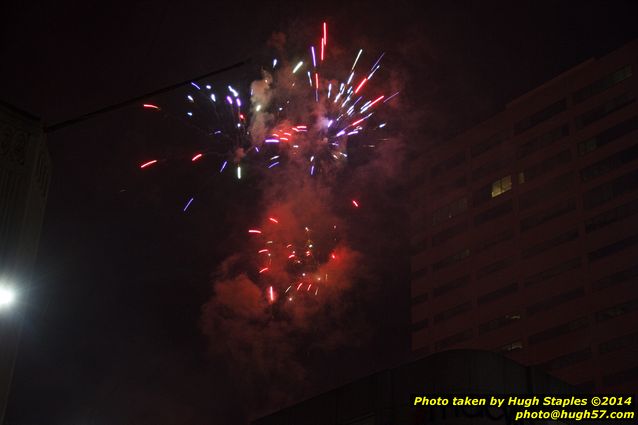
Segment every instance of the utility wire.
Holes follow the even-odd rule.
[[[202,79],[241,67],[249,62],[249,60],[245,60],[234,64],[178,83],[144,94],[140,96],[108,106],[102,108],[92,112],[48,126],[44,126],[45,133],[50,133],[86,120],[98,115],[116,110],[156,95],[161,94]]]

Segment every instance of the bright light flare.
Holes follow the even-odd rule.
[[[159,161],[155,160],[150,160],[152,161],[149,161],[140,165],[140,168],[143,169],[148,167],[152,165],[157,163]]]
[[[353,203],[354,207],[358,208],[359,206],[359,205],[358,201],[354,200],[352,200],[352,205]]]
[[[263,268],[259,270],[260,275],[261,274],[269,270],[269,268],[265,267],[267,268]]]
[[[4,286],[5,287],[0,287],[0,308],[4,308],[9,307],[13,304],[14,304],[16,298],[16,294],[14,290],[11,288]]]
[[[187,212],[186,211],[190,206],[194,199],[194,198],[191,197],[187,203],[183,210],[183,212]]]
[[[279,222],[278,220],[272,217],[269,217],[269,220],[274,223],[278,224]]]
[[[202,159],[203,154],[199,153],[197,154],[192,158],[192,162],[194,162],[200,159],[201,157]]]
[[[272,286],[270,286],[269,289],[269,300],[271,303],[274,302],[274,290]]]
[[[143,104],[143,107],[147,109],[151,109],[160,110],[160,107],[156,106],[158,105],[150,104]]]
[[[248,230],[248,233],[253,234],[261,234],[262,232],[260,230],[256,229],[252,229]]]
[[[297,72],[301,67],[303,65],[303,61],[298,62],[297,64],[294,68],[292,72],[293,74]]]
[[[364,78],[357,87],[354,92],[356,95],[360,90],[363,86],[364,86],[367,81],[367,78]]]

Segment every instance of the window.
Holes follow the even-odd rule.
[[[512,189],[512,183],[511,176],[507,176],[497,180],[487,185],[476,191],[473,195],[473,206],[479,205],[508,191]]]
[[[492,188],[491,193],[492,199],[512,189],[512,182],[511,175],[509,175],[492,183]]]
[[[638,128],[638,116],[635,116],[603,131],[593,138],[580,142],[577,146],[578,154],[581,156],[610,143],[630,133]]]
[[[541,368],[547,371],[552,371],[567,367],[568,366],[586,361],[592,358],[592,352],[590,347],[563,355],[557,357],[547,362],[540,365]]]
[[[468,222],[463,222],[448,228],[432,236],[432,246],[438,246],[442,244],[455,236],[463,233],[467,231],[468,227]]]
[[[514,128],[514,133],[519,134],[541,123],[546,121],[561,112],[565,111],[566,107],[566,99],[562,99],[545,108],[522,120],[517,123]]]
[[[411,329],[412,332],[416,332],[420,330],[424,329],[428,327],[428,319],[423,319],[425,320],[422,320],[412,324]]]
[[[459,262],[470,256],[470,249],[465,249],[458,252],[438,262],[434,263],[432,267],[433,271],[437,271]]]
[[[606,103],[595,108],[579,116],[575,120],[575,125],[577,129],[581,129],[605,117],[614,112],[619,110],[635,101],[635,97],[627,93],[622,95],[611,100]]]
[[[435,225],[442,222],[450,219],[461,214],[467,210],[468,205],[467,198],[464,197],[448,205],[437,210],[433,213],[432,220],[432,224]]]
[[[512,294],[518,291],[518,284],[515,282],[508,285],[480,296],[477,301],[478,305],[488,303],[507,296]]]
[[[529,337],[529,344],[535,344],[559,337],[572,332],[585,328],[589,326],[589,319],[586,317],[582,317],[577,319],[545,330],[534,334]]]
[[[498,329],[516,322],[521,319],[521,314],[513,313],[511,314],[505,315],[489,321],[479,325],[479,335]]]
[[[638,332],[634,332],[634,333],[611,339],[600,344],[599,347],[599,352],[602,354],[615,351],[632,347],[638,346]]]
[[[589,233],[632,216],[638,213],[638,199],[635,200],[599,214],[585,221],[585,226],[586,232]]]
[[[569,127],[566,123],[540,136],[535,138],[520,146],[518,150],[518,158],[521,159],[537,151],[550,145],[556,141],[561,139],[569,135]]]
[[[543,224],[556,218],[575,210],[576,204],[574,200],[562,201],[548,209],[537,214],[526,218],[521,221],[521,231],[525,232],[533,228]]]
[[[632,76],[632,69],[631,65],[628,65],[606,76],[579,90],[573,94],[573,99],[575,103],[579,103],[591,97],[604,91],[618,83]]]
[[[467,184],[467,179],[465,175],[464,175],[454,180],[450,181],[446,180],[444,181],[437,187],[431,192],[433,197],[448,193],[452,190],[465,187]]]
[[[638,277],[638,265],[629,268],[612,274],[598,280],[592,284],[592,287],[597,290],[601,290],[630,280]]]
[[[523,348],[523,342],[519,340],[520,341],[515,341],[498,348],[497,351],[504,352],[509,352],[521,349]]]
[[[631,162],[638,158],[638,143],[620,152],[618,152],[581,170],[580,173],[582,181],[585,182],[605,174],[615,169]]]
[[[412,298],[411,300],[411,304],[413,305],[417,305],[426,302],[428,299],[428,295],[429,294],[425,293]]]
[[[573,229],[569,231],[537,244],[523,250],[522,251],[522,258],[528,258],[534,256],[547,251],[563,244],[574,240],[578,238],[579,233],[577,229]]]
[[[473,329],[468,329],[463,331],[442,339],[436,342],[435,346],[437,351],[440,351],[470,339],[473,337]]]
[[[636,190],[638,187],[638,169],[632,172],[619,177],[586,192],[583,196],[584,205],[585,209],[590,209],[594,208],[626,193]]]
[[[476,246],[475,252],[477,253],[482,252],[495,246],[503,242],[509,241],[514,237],[514,232],[511,228],[501,232],[495,235],[490,236],[481,242]]]
[[[544,201],[553,196],[573,188],[575,181],[574,175],[571,171],[567,173],[557,177],[542,186],[527,192],[520,197],[519,206],[521,210],[527,209],[534,206],[543,201]]]
[[[497,134],[482,142],[472,146],[471,151],[471,157],[474,158],[501,144],[504,138],[503,134]]]
[[[451,169],[464,163],[465,161],[465,152],[460,152],[438,164],[432,167],[431,173],[431,177],[435,177]]]
[[[580,267],[582,262],[580,257],[577,257],[551,267],[541,272],[528,277],[525,281],[525,286],[531,286],[542,282],[567,272],[576,269]]]
[[[570,162],[572,157],[570,150],[565,150],[528,168],[519,173],[519,183],[523,183],[531,181],[543,175],[552,171],[561,165]]]
[[[595,314],[597,322],[603,322],[607,320],[615,318],[638,310],[638,299],[634,299],[599,311]]]
[[[472,306],[472,302],[465,302],[454,307],[437,314],[434,317],[434,323],[436,324],[450,319],[454,317],[465,313],[471,310]]]
[[[616,242],[603,247],[597,250],[593,251],[588,254],[588,258],[589,262],[593,262],[604,258],[626,249],[634,246],[638,244],[638,234],[637,234]]]
[[[476,274],[476,280],[481,279],[489,275],[493,274],[510,266],[514,261],[510,258],[506,258],[490,264],[478,270]]]
[[[472,180],[477,181],[483,178],[496,173],[502,170],[510,161],[499,159],[494,161],[484,164],[477,168],[472,171]]]
[[[476,215],[474,218],[474,224],[478,226],[479,225],[484,223],[498,218],[511,212],[513,208],[512,200],[506,202]]]
[[[467,285],[470,281],[469,274],[460,278],[458,278],[444,284],[434,288],[433,293],[433,297],[438,297],[443,295],[456,289],[462,288]]]
[[[546,299],[540,302],[534,304],[527,308],[527,313],[531,316],[536,314],[542,311],[546,311],[558,306],[566,302],[583,297],[585,294],[584,287],[580,287],[573,290],[569,291],[563,293]]]

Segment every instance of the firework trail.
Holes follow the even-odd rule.
[[[246,168],[261,169],[259,176],[266,185],[276,186],[281,178],[303,179],[310,177],[324,184],[335,184],[335,173],[348,162],[348,139],[384,129],[388,123],[374,115],[382,105],[397,96],[399,92],[385,93],[374,82],[385,53],[376,56],[369,69],[363,65],[365,55],[363,49],[358,49],[348,64],[331,65],[327,25],[324,21],[316,44],[309,46],[306,54],[292,58],[284,57],[283,51],[261,70],[261,78],[253,82],[243,94],[239,85],[222,84],[214,87],[209,82],[192,82],[185,98],[187,108],[182,115],[224,148],[220,159],[219,149],[201,150],[192,153],[190,163],[197,163],[211,155],[218,159],[214,168],[218,173],[232,172],[238,181],[246,178]],[[249,230],[249,234],[258,235],[250,244],[258,244],[256,266],[264,296],[271,304],[295,301],[303,292],[317,296],[331,276],[318,271],[335,258],[334,250],[341,235],[336,223],[328,230],[316,230],[313,222],[299,223],[299,234],[283,236],[277,232],[289,224],[271,216],[264,220],[264,230]],[[157,166],[163,160],[147,159],[138,166],[142,170]],[[153,112],[163,111],[159,105],[148,103],[142,107]],[[182,207],[187,213],[195,198],[188,195]],[[287,186],[287,197],[294,197],[296,193]],[[359,209],[359,200],[352,199],[351,206]],[[368,143],[366,147],[373,148],[377,145]],[[323,235],[316,241],[319,232]]]
[[[361,197],[359,179],[343,182],[343,172],[351,162],[354,142],[365,140],[361,147],[372,150],[384,142],[388,129],[382,108],[399,93],[384,89],[382,61],[384,53],[371,55],[358,48],[345,60],[330,49],[332,39],[324,22],[315,43],[299,56],[285,57],[283,48],[261,71],[260,76],[247,89],[241,84],[215,84],[201,81],[193,82],[184,96],[184,111],[174,115],[196,126],[210,139],[211,147],[194,151],[183,163],[197,164],[210,175],[230,174],[239,182],[258,182],[263,201],[243,230],[244,250],[229,257],[218,269],[213,284],[213,295],[203,308],[202,326],[215,352],[223,354],[247,388],[257,388],[277,382],[281,397],[274,402],[286,403],[296,393],[292,390],[306,375],[307,353],[314,349],[325,350],[359,343],[363,326],[358,326],[357,312],[347,300],[355,285],[368,272],[362,255],[348,243],[348,223],[370,210]],[[138,162],[141,173],[169,161],[151,157]],[[185,213],[196,207],[197,192],[193,190],[180,207]],[[142,106],[150,113],[168,113],[161,105],[150,103]],[[255,394],[255,400],[268,404],[262,394]],[[341,322],[352,326],[335,326]]]

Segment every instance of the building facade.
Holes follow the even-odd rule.
[[[411,396],[416,394],[433,395],[473,394],[490,395],[537,395],[541,394],[564,395],[578,393],[577,389],[532,367],[525,367],[499,354],[485,351],[465,350],[453,350],[435,354],[397,368],[377,373],[253,421],[254,425],[417,425],[508,425],[527,422],[523,421],[515,422],[511,411],[484,407],[474,408],[435,408],[428,410],[416,408],[411,404]],[[550,421],[536,420],[535,424],[562,424],[562,421]]]
[[[2,423],[7,403],[19,337],[23,310],[22,306],[32,275],[41,229],[48,190],[51,165],[40,120],[9,105],[0,103],[0,290],[9,291],[15,295],[15,302],[10,305],[0,302],[0,423]]]
[[[411,252],[412,326],[412,349],[418,355],[454,348],[474,348],[498,351],[526,365],[536,365],[565,381],[591,391],[632,391],[638,388],[638,107],[638,40],[602,58],[587,61],[507,105],[504,111],[457,137],[418,156],[411,168],[414,183]]]

